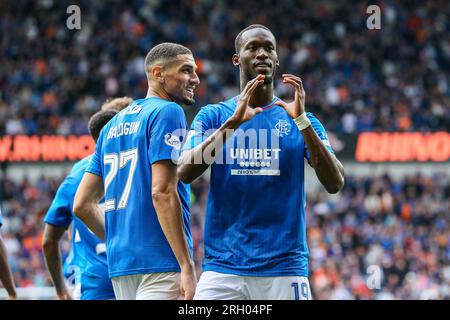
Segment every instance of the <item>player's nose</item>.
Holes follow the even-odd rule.
[[[268,54],[266,50],[262,47],[258,49],[257,53],[256,58],[260,60],[264,60],[268,58]]]
[[[200,84],[200,80],[197,74],[197,73],[194,72],[192,77],[190,79],[191,84],[196,85],[196,86]]]

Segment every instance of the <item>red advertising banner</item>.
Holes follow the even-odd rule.
[[[362,133],[358,136],[354,159],[359,162],[444,162],[449,160],[450,152],[450,134],[446,132],[423,133],[419,132],[407,132],[403,133],[393,132],[375,133],[371,131],[366,133]]]
[[[450,157],[450,133],[442,131],[429,133],[413,132],[367,132],[356,135],[335,135],[330,133],[331,143],[339,159],[362,162],[447,162]],[[15,136],[0,136],[0,162],[51,162],[74,161],[81,159],[93,153],[96,145],[90,135],[74,136],[75,135],[65,136],[56,135],[32,136],[19,135]]]
[[[83,158],[93,153],[96,145],[90,135],[75,136],[73,135],[68,136],[50,135],[38,136],[34,135],[32,136],[18,135],[16,136],[6,136],[0,137],[0,162],[47,162],[70,161],[75,161]]]

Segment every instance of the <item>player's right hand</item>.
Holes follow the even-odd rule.
[[[259,74],[257,77],[249,81],[243,90],[240,94],[236,109],[232,117],[233,121],[238,126],[247,121],[251,119],[257,114],[263,111],[263,109],[259,107],[253,108],[248,105],[251,97],[255,89],[260,85],[264,83],[265,75]]]
[[[195,294],[196,287],[197,283],[196,273],[195,272],[195,268],[192,263],[192,266],[186,268],[182,268],[181,270],[180,283],[180,289],[181,297],[185,300],[192,300]]]

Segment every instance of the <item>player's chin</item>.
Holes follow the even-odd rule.
[[[195,104],[195,99],[193,98],[188,97],[184,97],[183,100],[183,104],[188,105],[190,106]]]
[[[273,80],[273,75],[266,75],[265,79],[264,77],[264,83],[262,84],[272,84]]]
[[[264,82],[264,84],[271,84],[273,80],[273,73],[270,69],[269,71],[259,71],[261,72],[256,71],[252,78],[256,78],[257,76],[261,74],[265,75]]]

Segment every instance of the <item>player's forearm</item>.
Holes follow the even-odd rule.
[[[104,241],[105,239],[105,223],[103,214],[98,206],[97,202],[89,202],[85,204],[79,204],[74,206],[74,212],[77,217],[99,238]]]
[[[50,240],[44,240],[43,251],[47,268],[49,272],[57,293],[59,297],[64,294],[67,290],[64,281],[64,277],[62,271],[62,261],[59,246],[59,242]]]
[[[152,190],[152,197],[154,208],[155,208],[160,225],[179,264],[181,269],[192,268],[193,266],[193,262],[189,250],[185,234],[181,205],[176,189],[167,189],[165,190]]]
[[[213,163],[216,151],[221,149],[228,138],[232,136],[234,131],[239,125],[238,123],[231,118],[229,118],[222,126],[200,144],[191,150],[185,151],[182,154],[179,160],[177,172],[180,180],[186,183],[190,183],[202,175],[207,168]]]
[[[7,254],[5,244],[4,246],[3,240],[0,235],[0,279],[3,285],[7,291],[9,296],[13,298],[17,297],[16,296],[16,291],[13,276],[11,270],[9,266]]]
[[[344,170],[342,165],[338,159],[328,150],[311,125],[305,129],[301,131],[310,155],[310,162],[316,173],[319,180],[329,193],[337,193],[344,187]]]

